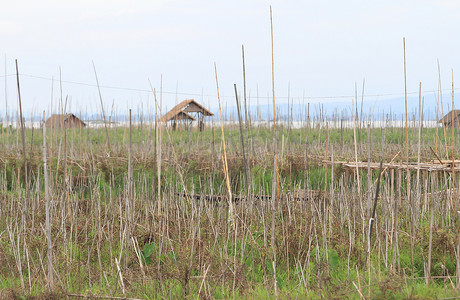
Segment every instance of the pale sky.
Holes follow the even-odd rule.
[[[441,64],[443,89],[451,89],[451,70],[460,88],[460,40],[458,32],[460,28],[460,0],[379,1],[276,1],[248,0],[217,1],[201,0],[139,1],[103,0],[81,1],[1,1],[0,20],[0,67],[0,99],[4,100],[5,91],[4,74],[6,55],[6,74],[15,74],[14,59],[18,59],[21,78],[21,90],[24,109],[38,113],[51,107],[51,80],[30,77],[26,75],[58,80],[61,66],[63,83],[63,95],[73,98],[70,110],[99,111],[100,106],[93,69],[92,60],[96,66],[100,84],[104,86],[129,88],[134,90],[102,88],[102,95],[105,105],[109,107],[113,104],[118,111],[152,105],[152,94],[142,90],[149,90],[148,77],[156,89],[160,90],[160,78],[163,74],[163,107],[171,108],[177,100],[193,98],[217,108],[214,61],[217,66],[223,104],[234,105],[234,82],[242,92],[241,44],[245,46],[247,85],[251,95],[251,105],[256,103],[256,92],[258,87],[261,105],[267,103],[266,95],[271,95],[271,52],[269,6],[273,6],[275,55],[275,90],[278,103],[287,102],[288,86],[296,104],[305,96],[306,100],[315,103],[322,101],[351,101],[351,97],[339,98],[353,95],[356,81],[360,90],[364,77],[366,99],[384,101],[385,97],[374,96],[388,93],[400,97],[404,94],[402,37],[406,37],[407,79],[409,92],[417,91],[420,80],[424,91],[434,91],[437,87],[437,58]],[[7,93],[9,110],[17,110],[17,92],[15,76],[7,76]],[[53,90],[55,103],[60,94],[57,80]],[[5,102],[1,100],[0,113],[5,113]],[[69,82],[89,84],[81,85]]]

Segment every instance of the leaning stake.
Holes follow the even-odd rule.
[[[242,146],[242,150],[245,173],[246,187],[249,191],[250,180],[249,175],[248,161],[247,163],[246,157],[244,139],[242,124],[242,120],[240,108],[240,104],[238,98],[237,89],[236,84],[234,84],[235,96],[237,108],[239,124],[240,134],[240,138]]]
[[[380,186],[380,182],[382,170],[383,161],[381,161],[380,165],[378,178],[375,195],[373,208],[372,215],[369,221],[369,225],[368,242],[368,248],[367,250],[369,254],[370,252],[370,245],[372,229],[375,218],[376,209],[379,191]]]
[[[225,137],[224,133],[223,124],[221,105],[220,97],[219,92],[219,88],[216,63],[214,63],[216,81],[217,89],[217,94],[219,106],[220,119],[222,135],[223,151],[224,151],[223,162],[223,166],[225,177],[228,194],[229,209],[230,217],[230,221],[233,225],[234,223],[232,198],[232,195],[228,171],[228,167],[226,150]]]
[[[23,154],[24,163],[25,179],[26,197],[24,201],[24,215],[27,216],[28,210],[28,204],[30,196],[28,180],[28,170],[27,166],[26,147],[25,132],[25,128],[24,121],[22,113],[22,107],[21,98],[20,87],[19,78],[18,63],[17,58],[15,61],[16,65],[16,69],[18,93],[19,110],[20,114],[21,134],[22,136]]]
[[[96,70],[95,66],[94,61],[92,62],[96,80],[101,105],[102,113],[104,121],[104,124],[106,132],[106,151],[108,147],[109,152],[110,150],[110,146],[109,133],[107,125],[106,119],[103,102],[98,79]]]

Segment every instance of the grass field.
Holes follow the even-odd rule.
[[[60,130],[47,128],[45,146],[42,128],[26,129],[24,146],[20,129],[2,128],[0,154],[0,298],[13,298],[113,297],[147,299],[215,298],[384,299],[453,299],[460,296],[460,204],[459,200],[460,176],[453,177],[451,171],[405,171],[408,156],[410,163],[437,163],[438,159],[452,161],[452,150],[457,157],[460,146],[459,130],[455,130],[453,143],[451,129],[421,128],[414,127],[408,130],[407,145],[405,129],[361,124],[357,129],[330,127],[312,122],[297,129],[286,124],[277,127],[278,183],[275,176],[273,130],[263,126],[242,126],[248,170],[246,174],[239,128],[229,125],[224,128],[228,172],[223,166],[224,156],[221,129],[208,126],[203,133],[195,129],[175,131],[148,123],[130,127],[91,128]],[[400,150],[393,162],[402,166],[382,172],[372,232],[369,231],[379,170],[345,168],[336,162],[390,162]],[[222,201],[211,201],[197,198],[206,195],[226,196]],[[228,202],[229,191],[240,201]],[[25,166],[23,146],[26,150],[27,174]],[[259,195],[271,195],[270,199],[260,199]]]

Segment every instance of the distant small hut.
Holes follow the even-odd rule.
[[[443,126],[448,127],[452,127],[452,126],[456,127],[460,127],[460,110],[452,110],[451,112],[447,113],[444,117],[439,120],[439,123],[442,123]]]
[[[83,121],[73,114],[69,113],[70,114],[54,114],[47,119],[44,125],[48,128],[62,128],[63,125],[66,128],[77,128],[86,127],[86,125]]]
[[[183,124],[187,127],[191,126],[192,122],[198,120],[198,127],[200,131],[204,131],[204,117],[209,116],[214,116],[214,114],[205,108],[200,104],[193,99],[189,99],[183,101],[175,106],[158,120],[160,122],[171,122],[174,130],[177,128],[178,124]]]

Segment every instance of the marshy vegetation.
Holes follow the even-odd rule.
[[[272,127],[252,124],[250,115],[243,127],[228,124],[221,129],[210,123],[202,133],[195,129],[176,131],[150,121],[106,128],[46,129],[25,129],[23,145],[19,128],[2,128],[0,158],[2,169],[0,176],[0,296],[5,297],[112,297],[144,299],[177,298],[349,298],[353,299],[422,298],[456,298],[460,290],[459,267],[459,202],[460,176],[453,176],[450,168],[427,171],[407,170],[406,146],[411,167],[421,162],[435,166],[450,160],[460,145],[459,130],[415,126],[407,130],[403,127],[392,127],[391,122],[357,121],[354,126],[342,126],[340,121],[327,121],[321,116],[309,116],[296,128],[288,121],[276,126],[278,161],[274,160],[274,132]],[[382,170],[369,168],[350,168],[340,162],[393,162],[391,167]],[[222,132],[225,136],[225,154],[223,147]],[[375,203],[377,184],[379,189]]]

